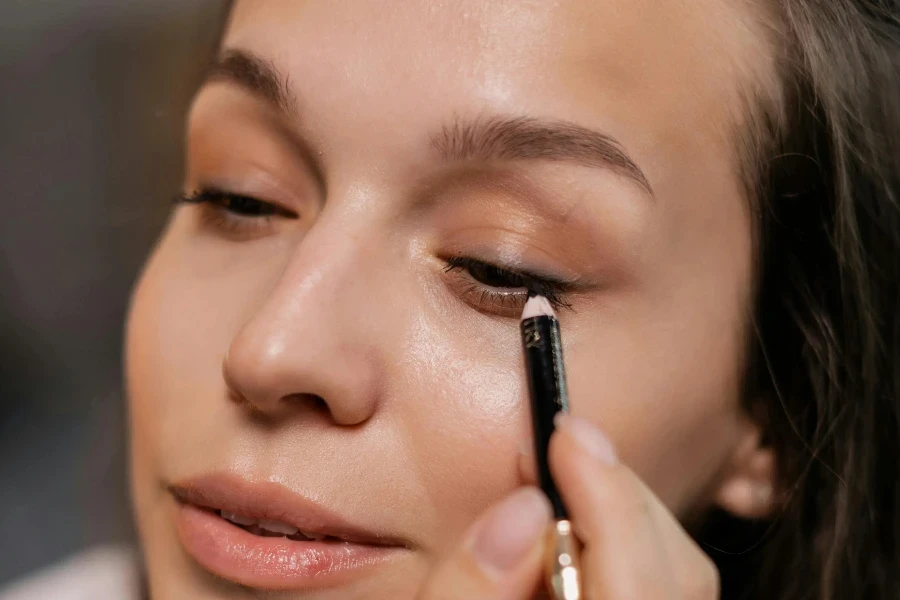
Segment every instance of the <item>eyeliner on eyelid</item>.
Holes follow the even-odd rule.
[[[555,308],[571,308],[571,304],[565,299],[565,295],[572,287],[573,283],[556,280],[549,277],[493,264],[480,260],[460,255],[455,255],[445,259],[445,272],[464,271],[470,281],[468,291],[476,294],[480,303],[485,304],[491,301],[505,313],[508,309],[521,310],[529,294],[539,294],[545,296]]]
[[[291,219],[300,218],[297,214],[275,203],[264,201],[247,195],[230,192],[212,188],[202,188],[192,193],[182,195],[176,198],[176,203],[199,204],[209,204],[236,214],[250,217],[267,216],[278,216]]]

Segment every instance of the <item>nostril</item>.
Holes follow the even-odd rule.
[[[288,395],[282,398],[282,402],[294,405],[305,405],[317,411],[328,413],[330,410],[326,401],[320,396],[313,394],[297,393]]]

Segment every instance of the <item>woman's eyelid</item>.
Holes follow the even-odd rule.
[[[295,210],[287,208],[281,203],[260,198],[256,196],[211,186],[200,186],[193,193],[186,195],[186,200],[195,203],[207,203],[216,208],[232,214],[239,218],[259,218],[275,216],[290,219],[296,219],[300,216]],[[255,214],[241,211],[239,207],[254,203],[266,208],[266,212]]]
[[[205,173],[190,173],[188,179],[189,189],[198,191],[209,190],[246,197],[277,206],[285,212],[298,214],[309,211],[311,199],[316,206],[320,200],[310,198],[311,191],[302,180],[293,181],[274,175],[271,170],[252,163],[248,165],[241,163],[234,165],[219,165]]]
[[[540,284],[556,286],[561,288],[578,287],[582,280],[576,276],[563,276],[556,274],[552,274],[522,263],[518,261],[514,264],[498,261],[497,262],[455,254],[446,259],[448,267],[461,268],[474,265],[478,265],[494,269],[512,276],[524,279],[535,284]]]
[[[447,260],[448,257],[467,257],[504,270],[563,285],[579,286],[593,270],[585,272],[578,261],[571,258],[559,245],[557,237],[549,237],[542,235],[532,235],[528,232],[505,226],[500,229],[492,225],[483,227],[467,227],[450,235],[437,257]]]
[[[502,316],[518,317],[529,294],[538,293],[546,296],[554,307],[571,309],[571,305],[564,296],[570,291],[563,286],[549,281],[542,281],[517,272],[509,272],[516,280],[516,285],[503,286],[481,281],[471,270],[474,265],[485,266],[507,272],[507,270],[476,259],[457,258],[448,260],[444,271],[457,273],[457,280],[462,287],[458,288],[469,303],[479,310]]]

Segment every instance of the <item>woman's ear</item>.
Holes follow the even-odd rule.
[[[768,519],[777,507],[775,484],[775,456],[772,448],[763,443],[759,425],[747,418],[744,423],[739,441],[724,471],[724,475],[713,495],[714,504],[738,518],[754,520]]]

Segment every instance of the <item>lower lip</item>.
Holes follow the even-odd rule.
[[[394,558],[402,549],[397,547],[334,542],[296,541],[285,538],[257,536],[231,523],[212,512],[187,504],[178,504],[177,529],[182,546],[201,566],[224,579],[255,588],[274,590],[318,588],[339,586],[364,576],[367,571]]]

